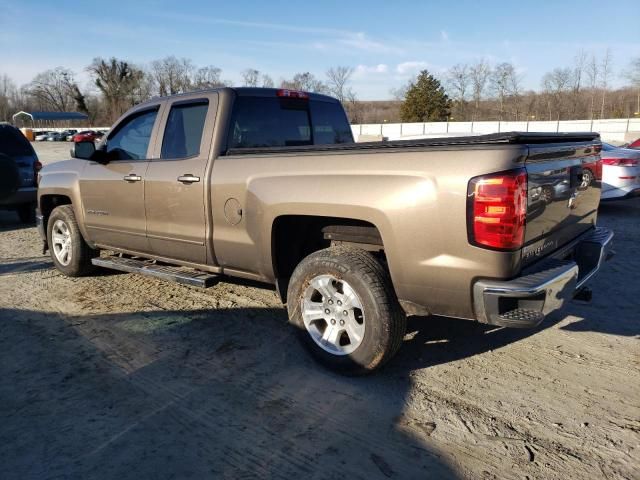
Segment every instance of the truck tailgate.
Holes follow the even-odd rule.
[[[539,144],[528,145],[528,153],[525,164],[528,176],[528,200],[525,235],[525,245],[522,252],[522,265],[526,266],[553,252],[589,229],[594,227],[600,198],[600,179],[596,163],[600,161],[599,153],[601,148],[599,138],[589,142],[569,143]]]

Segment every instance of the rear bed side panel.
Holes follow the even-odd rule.
[[[471,246],[468,242],[466,217],[467,185],[470,177],[522,167],[527,147],[515,145],[391,150],[227,156],[217,157],[212,176],[214,235],[214,247],[221,266],[256,273],[260,279],[274,282],[271,246],[271,228],[275,219],[282,215],[316,215],[357,219],[373,223],[381,233],[394,285],[399,299],[428,307],[432,313],[473,319],[471,286],[477,275],[508,279],[520,269],[520,253],[495,252]],[[234,197],[243,210],[242,221],[234,226],[225,218],[224,205]]]

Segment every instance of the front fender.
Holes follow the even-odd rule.
[[[43,197],[51,195],[63,196],[69,198],[80,230],[86,241],[89,238],[85,226],[84,210],[79,185],[79,177],[83,168],[86,164],[86,161],[80,160],[69,160],[46,165],[39,173],[39,179],[37,196],[39,209],[43,212],[42,205],[42,201]]]

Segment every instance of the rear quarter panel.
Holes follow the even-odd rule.
[[[211,177],[214,230],[213,239],[215,253],[220,266],[255,273],[257,278],[270,282],[275,280],[273,271],[271,229],[276,218],[282,215],[318,215],[362,220],[374,224],[381,233],[392,279],[399,299],[426,307],[432,313],[468,318],[474,318],[471,297],[471,285],[476,277],[507,278],[519,271],[520,254],[489,251],[468,244],[466,208],[468,180],[474,176],[521,167],[527,149],[519,146],[490,146],[492,147],[409,149],[400,151],[332,152],[296,154],[223,156],[216,159]],[[234,226],[224,217],[225,202],[235,198],[243,211],[241,222]]]

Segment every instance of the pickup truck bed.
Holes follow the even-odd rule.
[[[515,132],[509,132],[470,136],[448,137],[377,142],[364,142],[348,144],[315,145],[299,146],[270,147],[256,148],[234,148],[227,150],[226,155],[274,154],[293,153],[311,153],[337,151],[370,150],[404,149],[409,148],[450,147],[463,148],[468,146],[474,148],[480,145],[516,144],[520,145],[533,144],[547,144],[577,142],[588,142],[600,139],[598,133],[588,132],[554,133],[526,132]]]

